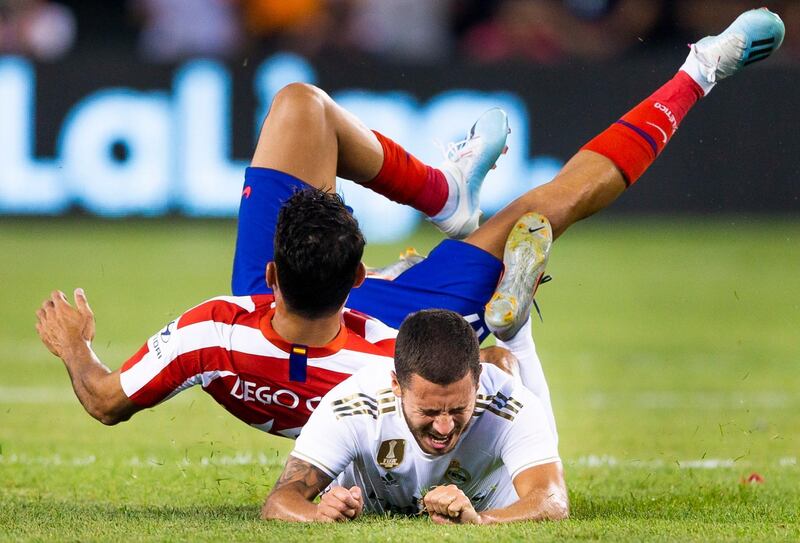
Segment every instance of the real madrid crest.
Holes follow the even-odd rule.
[[[445,478],[457,486],[463,485],[470,481],[471,475],[466,470],[462,468],[457,460],[452,460],[449,465],[445,473]]]
[[[385,469],[390,470],[396,467],[402,462],[404,457],[405,441],[404,439],[390,439],[392,440],[383,441],[379,448],[377,456],[377,463]]]

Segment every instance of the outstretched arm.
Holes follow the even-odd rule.
[[[330,483],[332,478],[315,466],[297,458],[290,456],[278,481],[267,498],[260,515],[265,519],[301,522],[327,522],[351,520],[360,515],[363,509],[363,501],[360,487],[353,487],[347,489],[343,487],[334,487],[322,496],[319,505],[312,502]]]
[[[513,522],[527,520],[561,520],[569,517],[569,504],[567,490],[563,475],[563,465],[559,461],[533,467],[523,471],[512,480],[520,500],[504,508],[489,510],[480,514],[483,523]]]
[[[49,350],[63,361],[70,376],[74,391],[79,400],[89,414],[104,424],[111,425],[127,420],[140,408],[128,399],[120,384],[119,371],[112,372],[103,364],[92,350],[91,345],[95,332],[95,320],[84,292],[80,288],[75,290],[75,307],[71,306],[62,291],[54,291],[37,312],[37,322],[36,329],[42,341]]]
[[[567,518],[569,514],[567,493],[561,462],[554,462],[529,468],[518,474],[513,483],[520,500],[506,507],[478,513],[466,495],[455,485],[440,486],[433,489],[423,499],[425,510],[436,524],[485,524],[524,521],[559,520]]]
[[[565,518],[569,515],[568,495],[563,475],[563,467],[558,455],[556,436],[547,419],[547,412],[539,399],[518,383],[508,401],[510,405],[519,407],[505,433],[498,437],[499,452],[505,466],[511,476],[518,500],[503,507],[478,513],[463,492],[455,486],[437,487],[424,497],[425,508],[435,523],[472,523],[477,524],[534,520],[557,520]]]

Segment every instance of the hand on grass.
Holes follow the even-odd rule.
[[[423,503],[433,522],[440,524],[456,523],[461,524],[482,524],[482,518],[476,511],[467,496],[456,485],[448,485],[434,488],[424,496]]]
[[[317,517],[319,521],[327,522],[352,520],[359,516],[363,510],[363,498],[361,488],[354,486],[348,489],[344,487],[335,487],[321,496],[320,502],[317,506]]]

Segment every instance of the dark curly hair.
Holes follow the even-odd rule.
[[[274,255],[280,289],[288,308],[306,318],[317,318],[327,316],[336,311],[342,306],[354,284],[365,243],[357,221],[346,207],[341,197],[337,194],[309,188],[297,192],[285,202],[279,213],[274,241]]]

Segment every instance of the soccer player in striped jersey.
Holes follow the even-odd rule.
[[[364,268],[361,262],[364,240],[356,221],[336,194],[310,190],[299,192],[282,208],[275,237],[276,252],[264,278],[274,292],[247,296],[224,296],[208,300],[189,310],[157,332],[118,371],[108,372],[89,347],[94,333],[94,321],[84,292],[76,292],[77,311],[71,308],[62,293],[53,293],[48,322],[39,324],[44,343],[66,363],[77,396],[90,414],[109,425],[127,419],[138,410],[155,405],[192,385],[199,385],[234,416],[264,431],[294,438],[324,393],[360,368],[373,364],[391,367],[396,331],[368,316],[342,308],[351,288],[364,280]]]
[[[397,339],[394,370],[382,366],[363,369],[330,391],[322,400],[301,433],[279,479],[261,511],[264,518],[298,521],[347,521],[365,512],[415,514],[426,511],[435,522],[484,523],[565,518],[568,514],[568,497],[554,429],[548,422],[547,410],[540,398],[495,366],[480,364],[476,335],[458,314],[445,310],[427,310],[410,315],[402,324]],[[322,492],[320,503],[314,500]],[[521,364],[532,362],[523,358]]]
[[[434,178],[448,185],[434,222],[455,237],[462,237],[478,226],[477,192],[481,182],[504,149],[508,128],[505,113],[495,108],[480,118],[465,141],[453,147],[445,172],[423,165],[386,137],[369,131],[320,91],[307,85],[291,85],[278,94],[265,122],[242,195],[232,286],[234,296],[223,296],[201,303],[162,328],[116,371],[110,371],[91,350],[95,322],[84,291],[77,289],[73,309],[62,292],[54,292],[39,311],[37,328],[45,345],[65,362],[75,393],[88,412],[103,423],[115,424],[194,385],[199,385],[234,416],[257,428],[280,436],[295,437],[324,394],[357,370],[370,365],[391,366],[396,330],[362,311],[372,307],[397,326],[408,313],[428,307],[449,307],[462,313],[482,338],[488,334],[478,315],[493,292],[503,265],[496,257],[473,245],[457,242],[442,244],[423,264],[392,281],[368,279],[361,258],[365,242],[356,221],[339,196],[331,190],[336,174],[359,178],[356,167],[379,167],[370,185],[391,196],[398,180],[409,174],[408,184]],[[464,274],[455,282],[440,264],[456,262]],[[361,309],[343,307],[349,296]],[[422,198],[409,203],[431,210]]]

